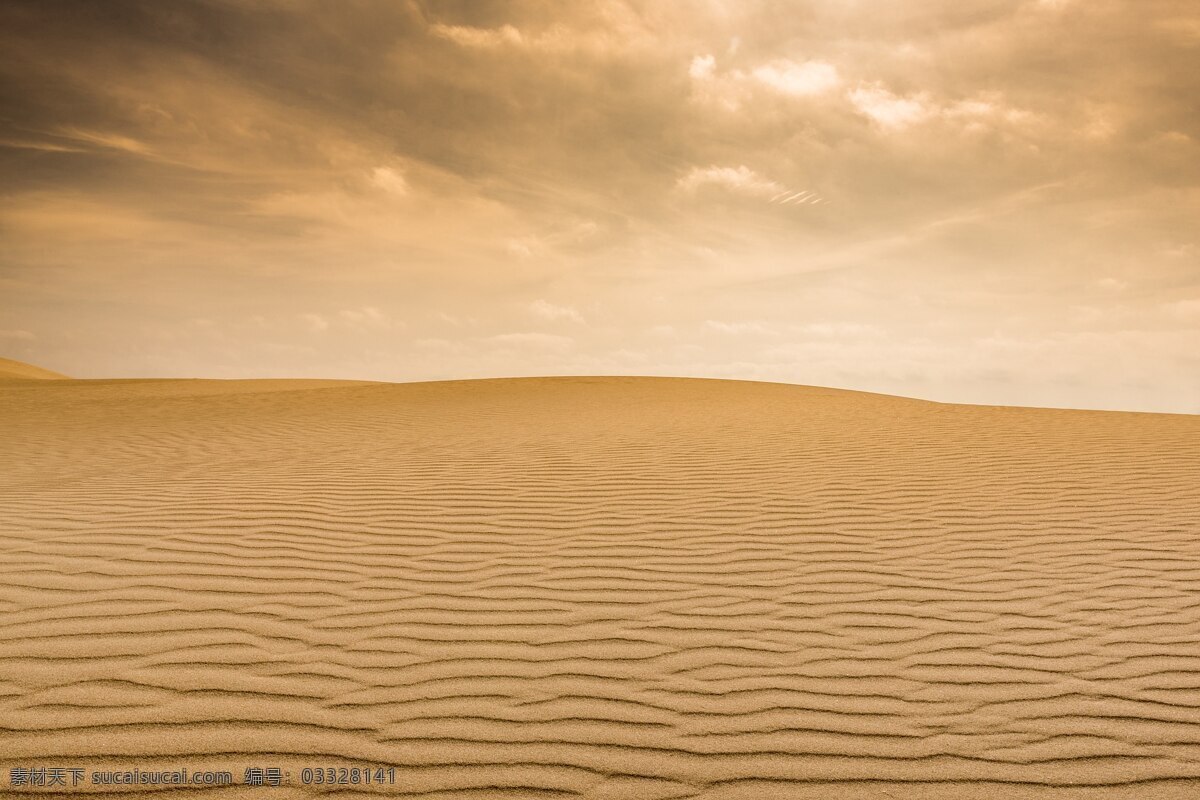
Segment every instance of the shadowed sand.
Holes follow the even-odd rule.
[[[287,788],[170,790],[169,797],[302,797],[320,793],[297,785],[304,767],[395,764],[395,786],[340,786],[330,797],[382,794],[427,798],[924,798],[1194,798],[1200,795],[1200,417],[950,405],[862,393],[777,384],[657,378],[538,378],[403,384],[306,381],[0,380],[0,795],[35,796],[8,787],[9,768],[42,765],[93,769],[231,769],[277,766],[291,774]],[[5,375],[32,377],[4,361]]]

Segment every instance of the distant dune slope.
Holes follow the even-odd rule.
[[[171,791],[167,797],[325,797],[300,785],[304,768],[396,765],[396,784],[338,786],[328,797],[385,795],[430,798],[1062,798],[1200,798],[1200,417],[947,405],[878,395],[774,384],[654,378],[549,378],[402,384],[174,381],[7,381],[0,393],[0,796],[36,796],[8,785],[12,767],[231,769],[280,767],[288,788]],[[110,786],[113,796],[150,796]]]
[[[0,357],[0,380],[19,379],[62,379],[66,376],[27,363]]]

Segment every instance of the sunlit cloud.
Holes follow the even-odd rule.
[[[86,152],[85,148],[46,141],[7,139],[0,141],[0,148],[24,149],[29,150],[38,150],[47,152],[76,153]]]
[[[365,332],[378,332],[391,330],[400,327],[404,327],[404,323],[373,306],[365,306],[357,309],[344,309],[338,312],[340,319],[351,328],[357,330]]]
[[[858,87],[850,92],[849,97],[857,109],[885,128],[900,130],[925,119],[932,113],[927,100],[920,95],[905,97],[899,96],[878,85]]]
[[[716,186],[738,193],[761,196],[776,194],[783,188],[777,183],[763,177],[744,165],[733,167],[714,166],[694,167],[676,182],[679,188],[688,192],[695,192],[705,186]]]
[[[327,318],[320,314],[310,312],[300,315],[300,319],[304,322],[309,330],[314,333],[323,333],[329,330],[330,324]]]
[[[505,25],[494,29],[455,25],[447,25],[438,23],[431,26],[430,30],[434,35],[448,40],[464,47],[496,47],[504,45],[520,46],[526,41],[519,30],[511,25]]]
[[[148,152],[148,147],[143,143],[127,136],[116,133],[81,129],[72,127],[66,127],[57,132],[60,137],[101,147],[140,155]]]
[[[578,323],[585,322],[582,316],[574,307],[553,304],[543,299],[538,299],[530,304],[530,310],[534,315],[547,320],[566,320]]]
[[[838,86],[840,79],[837,69],[831,64],[821,61],[808,61],[799,63],[785,59],[780,59],[753,69],[752,74],[758,81],[775,90],[789,95],[800,96],[820,94]]]
[[[694,56],[689,67],[689,76],[695,80],[705,80],[713,77],[715,70],[715,59],[712,55]]]
[[[705,321],[705,328],[727,334],[767,334],[773,332],[772,328],[763,322],[755,321],[726,321],[709,319]]]
[[[377,167],[372,171],[371,182],[377,187],[389,193],[402,196],[408,193],[408,184],[401,172],[389,167]]]

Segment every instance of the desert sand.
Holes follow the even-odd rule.
[[[14,360],[0,357],[0,380],[11,379],[65,379],[66,376],[37,366]]]
[[[323,381],[68,380],[7,360],[0,364],[0,794],[11,796],[263,797],[578,798],[649,800],[664,798],[1200,798],[1200,416],[967,406],[794,385],[695,379],[565,377],[394,384]],[[10,769],[37,768],[230,770],[241,784],[245,767],[281,768],[283,787],[14,789]],[[305,787],[306,767],[395,766],[395,783]]]

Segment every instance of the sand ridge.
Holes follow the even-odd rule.
[[[0,357],[0,380],[46,380],[63,379],[67,376],[28,363]]]
[[[265,381],[11,381],[0,384],[0,657],[0,770],[32,763],[234,769],[256,764],[284,766],[294,781],[271,797],[316,796],[295,782],[304,766],[396,765],[396,785],[340,787],[335,796],[663,798],[971,797],[1193,797],[1200,793],[1200,417],[952,405],[830,389],[733,381],[639,378],[547,378],[395,384]],[[258,796],[240,788],[195,790],[197,797]]]

